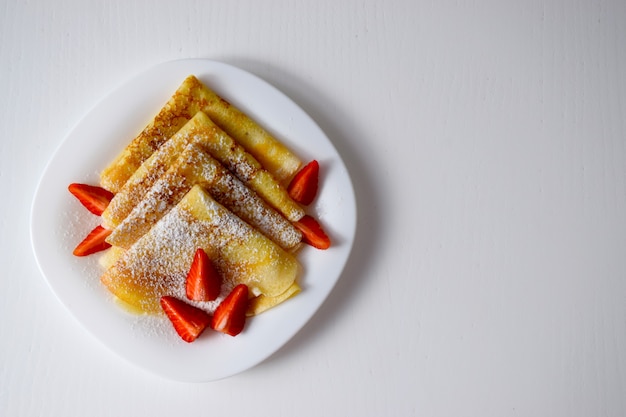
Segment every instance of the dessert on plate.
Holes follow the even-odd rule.
[[[253,316],[284,302],[302,291],[297,279],[302,269],[296,257],[303,243],[322,249],[330,247],[330,240],[315,218],[306,213],[306,207],[316,197],[318,185],[319,165],[315,160],[303,166],[299,158],[252,119],[223,99],[192,75],[186,78],[170,99],[154,118],[101,173],[101,186],[71,184],[70,191],[93,213],[101,216],[102,222],[76,247],[74,254],[81,257],[102,251],[100,262],[104,270],[101,281],[112,294],[133,312],[144,314],[166,314],[183,340],[192,342],[208,327],[232,335],[242,332],[246,316]]]

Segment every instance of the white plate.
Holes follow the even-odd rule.
[[[278,90],[251,74],[226,64],[208,60],[182,60],[161,64],[131,79],[95,106],[77,125],[60,146],[44,171],[34,199],[31,217],[31,235],[34,252],[41,271],[55,294],[83,326],[105,345],[128,361],[164,377],[185,381],[208,381],[227,377],[255,366],[276,351],[298,332],[319,308],[339,278],[352,248],[356,224],[356,210],[354,192],[346,167],[330,141],[310,117]],[[325,252],[306,246],[298,256],[304,271],[300,279],[303,290],[297,297],[248,321],[245,331],[235,338],[207,330],[195,343],[188,344],[179,339],[166,319],[132,315],[119,307],[98,280],[101,273],[97,254],[83,259],[72,256],[73,247],[100,221],[84,209],[66,189],[73,182],[97,184],[99,172],[152,118],[185,78],[192,73],[225,98],[255,119],[307,161],[314,158],[321,164],[320,194],[308,211],[317,216],[335,244]]]

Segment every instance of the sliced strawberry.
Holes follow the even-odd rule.
[[[209,325],[211,321],[211,316],[203,310],[187,303],[177,298],[170,296],[163,296],[160,300],[161,307],[172,323],[176,331],[183,340],[190,343],[194,341]]]
[[[111,245],[104,240],[110,235],[112,231],[104,228],[102,226],[98,226],[93,229],[81,243],[74,249],[73,254],[76,256],[86,256],[109,248]]]
[[[196,301],[210,301],[214,300],[219,296],[222,279],[212,264],[207,254],[202,248],[198,248],[196,252],[186,280],[186,294],[188,299]]]
[[[246,313],[248,306],[248,287],[244,284],[238,284],[220,304],[215,311],[212,319],[211,326],[213,329],[235,337],[242,331],[246,320]]]
[[[328,249],[331,243],[329,238],[315,218],[309,215],[306,215],[298,221],[294,222],[294,226],[302,232],[304,242],[318,249]]]
[[[68,188],[71,193],[91,212],[97,215],[101,215],[102,213],[107,207],[114,195],[113,193],[101,187],[77,183],[71,183]]]
[[[293,200],[301,204],[306,205],[310,204],[316,196],[318,189],[319,168],[319,164],[317,160],[312,160],[295,175],[288,187],[288,193]]]

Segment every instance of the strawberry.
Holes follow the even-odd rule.
[[[318,249],[328,249],[331,243],[329,238],[315,218],[309,215],[306,215],[298,221],[294,222],[294,226],[302,232],[304,242]]]
[[[318,189],[319,165],[318,160],[312,160],[296,174],[290,183],[287,190],[291,198],[295,201],[301,204],[306,205],[310,204],[316,196]]]
[[[242,331],[246,320],[246,313],[248,306],[248,287],[244,284],[238,284],[220,304],[215,311],[211,323],[211,327],[216,330],[232,336],[235,336]]]
[[[95,227],[80,244],[74,249],[73,254],[76,256],[86,256],[109,248],[111,245],[104,240],[110,235],[112,231],[104,228],[100,226]]]
[[[196,252],[186,280],[186,294],[188,299],[196,301],[211,301],[216,299],[220,295],[221,277],[213,266],[207,254],[202,248],[198,248]]]
[[[161,307],[172,323],[176,331],[183,340],[189,343],[194,341],[209,325],[211,321],[211,316],[203,310],[172,296],[162,296],[160,300]]]
[[[71,183],[68,188],[71,193],[91,212],[99,216],[106,209],[114,194],[100,187],[77,183]]]

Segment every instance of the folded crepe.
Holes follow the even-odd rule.
[[[223,278],[222,293],[216,301],[196,304],[210,313],[232,288],[241,283],[246,284],[255,298],[251,310],[252,315],[255,311],[254,303],[259,304],[258,311],[264,311],[264,299],[272,305],[283,301],[300,290],[296,281],[300,268],[296,258],[214,200],[202,187],[195,184],[180,202],[156,223],[152,228],[127,250],[114,247],[105,263],[112,264],[101,277],[102,283],[125,304],[136,312],[153,313],[160,311],[159,297],[166,295],[185,297],[185,279],[197,248],[203,248]]]
[[[200,185],[218,202],[285,249],[292,249],[301,242],[302,234],[291,223],[269,205],[253,191],[247,187],[202,148],[191,142],[170,167],[154,184],[144,197],[106,239],[108,243],[118,247],[128,248],[144,234],[173,207],[177,204],[194,185]]]
[[[198,80],[194,75],[187,77],[170,99],[148,125],[144,129],[102,172],[100,177],[102,186],[114,193],[119,192],[126,182],[146,159],[180,129],[199,111],[203,111],[223,130],[232,137],[252,155],[282,184],[286,184],[301,165],[301,160],[283,144],[263,129],[260,125]]]
[[[296,221],[304,217],[304,209],[291,199],[285,187],[278,183],[270,173],[264,169],[258,161],[222,130],[203,112],[199,112],[190,120],[172,137],[138,167],[115,196],[102,214],[103,227],[114,230],[130,213],[139,203],[158,180],[170,167],[189,144],[194,143],[202,147],[230,171],[247,186],[252,189],[270,205],[291,221]]]

